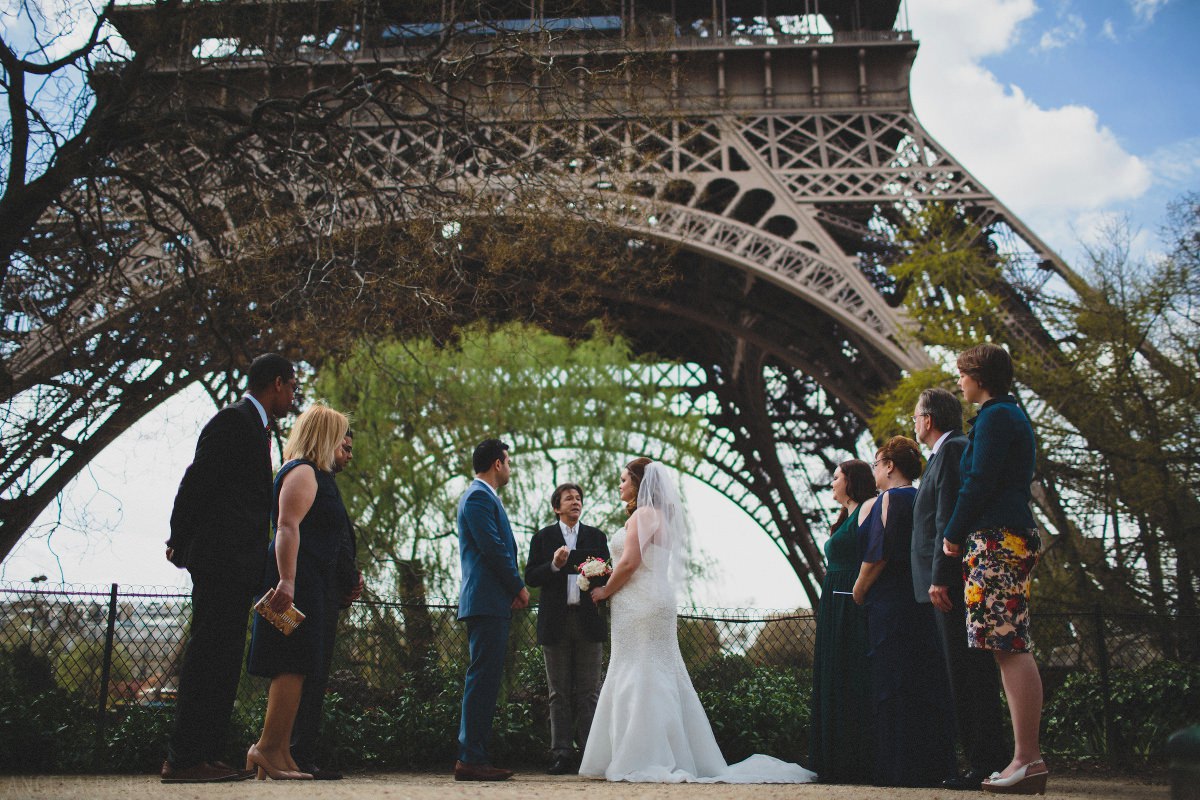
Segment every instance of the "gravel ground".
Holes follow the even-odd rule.
[[[647,800],[682,798],[693,800],[923,800],[978,800],[983,794],[917,789],[886,789],[850,786],[798,785],[644,784],[609,783],[578,778],[558,778],[525,771],[507,782],[491,784],[455,782],[449,774],[411,773],[354,774],[339,782],[249,782],[203,785],[164,785],[154,776],[0,776],[0,799],[49,798],[60,800],[229,800],[244,798],[281,798],[309,800],[453,800],[482,797],[492,800]],[[1097,800],[1169,800],[1170,791],[1163,775],[1116,775],[1074,770],[1050,775],[1046,797]]]

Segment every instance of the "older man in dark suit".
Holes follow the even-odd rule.
[[[916,437],[932,451],[914,502],[911,563],[916,601],[933,604],[954,703],[958,732],[969,766],[966,774],[947,777],[942,786],[949,789],[977,790],[985,777],[1009,763],[995,662],[988,651],[967,647],[962,559],[945,555],[942,544],[944,530],[955,507],[960,484],[960,460],[969,440],[962,432],[962,406],[956,396],[941,388],[922,391],[913,415]]]
[[[540,588],[537,639],[543,649],[548,683],[553,761],[548,774],[566,774],[577,769],[574,746],[576,740],[581,751],[585,747],[599,695],[606,626],[589,594],[580,590],[577,581],[579,563],[589,557],[598,557],[608,560],[610,555],[606,538],[601,530],[580,523],[584,494],[578,484],[568,483],[556,487],[550,502],[559,521],[535,533],[532,539],[525,574],[526,584]]]
[[[219,411],[201,430],[193,461],[183,476],[173,507],[167,558],[178,567],[189,570],[193,582],[191,631],[179,678],[176,718],[161,776],[164,783],[229,781],[250,777],[251,772],[235,769],[221,760],[226,755],[226,737],[243,661],[248,619],[254,594],[261,584],[269,536],[272,499],[272,468],[269,433],[272,423],[292,410],[297,382],[293,363],[275,353],[257,357],[248,368],[248,394],[240,401]]]

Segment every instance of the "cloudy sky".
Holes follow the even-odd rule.
[[[1152,253],[1166,203],[1185,191],[1200,191],[1200,59],[1195,40],[1200,31],[1200,1],[1177,0],[907,0],[907,17],[921,48],[913,71],[913,98],[917,113],[933,136],[1068,261],[1079,266],[1080,241],[1089,241],[1109,216],[1125,215],[1140,229],[1139,248]],[[191,456],[198,428],[212,411],[195,391],[163,406],[102,453],[0,568],[0,578],[17,581],[44,574],[52,581],[187,586],[186,575],[167,565],[160,556],[175,487]],[[704,508],[698,536],[708,556],[719,565],[715,576],[697,590],[697,601],[708,606],[786,608],[807,604],[783,557],[748,520],[712,491],[696,486],[688,491],[693,504]]]
[[[1105,215],[1127,215],[1143,232],[1142,241],[1151,249],[1166,203],[1184,191],[1200,189],[1200,56],[1194,40],[1200,32],[1200,2],[1185,0],[907,0],[911,27],[922,45],[913,72],[913,104],[928,130],[996,195],[1071,263],[1079,259],[1079,240],[1088,241]]]

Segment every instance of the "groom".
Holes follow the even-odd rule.
[[[454,770],[455,780],[486,781],[507,780],[513,771],[490,766],[486,750],[503,674],[512,610],[525,608],[531,599],[518,570],[516,541],[497,491],[509,482],[511,472],[508,445],[497,439],[486,439],[475,448],[471,462],[477,476],[460,500],[457,513],[462,579],[458,618],[467,624],[470,659],[465,678],[459,737],[459,757]]]

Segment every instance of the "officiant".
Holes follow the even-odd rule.
[[[581,591],[577,583],[579,563],[590,557],[610,559],[607,537],[599,529],[580,523],[584,498],[582,488],[575,483],[564,483],[554,490],[550,502],[558,521],[537,532],[532,539],[524,576],[527,586],[540,588],[538,608],[537,639],[543,650],[549,691],[552,763],[547,773],[556,775],[572,773],[578,769],[577,744],[579,753],[585,747],[600,690],[604,641],[607,635],[607,626],[587,592]]]

